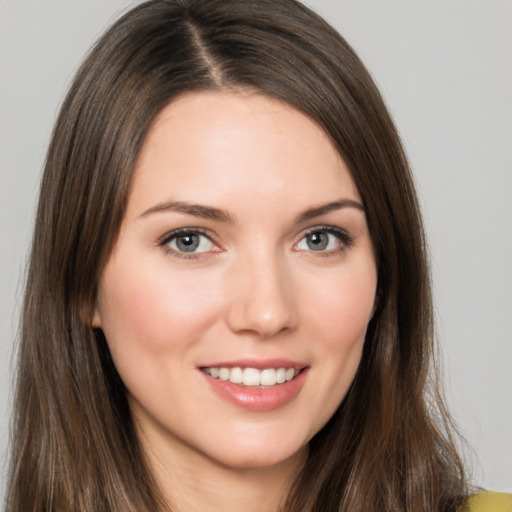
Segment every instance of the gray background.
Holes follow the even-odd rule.
[[[436,309],[448,399],[458,423],[473,450],[466,455],[476,484],[497,490],[512,491],[512,88],[512,0],[430,0],[374,1],[308,0],[311,5],[339,29],[369,66],[382,90],[403,137],[416,176],[431,245]],[[0,459],[4,461],[8,442],[8,407],[12,377],[12,354],[26,257],[40,172],[53,121],[67,85],[84,52],[110,21],[134,2],[107,0],[0,0]],[[5,462],[0,475],[0,493],[5,476]]]

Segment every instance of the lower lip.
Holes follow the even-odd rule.
[[[268,412],[283,406],[292,401],[298,394],[304,385],[308,372],[308,368],[305,368],[292,380],[269,388],[247,387],[211,377],[205,373],[201,372],[214,392],[227,401],[241,408],[254,412]]]

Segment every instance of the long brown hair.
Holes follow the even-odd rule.
[[[61,109],[50,144],[40,194],[22,320],[13,426],[12,457],[6,504],[8,512],[31,512],[56,510],[122,512],[165,509],[134,430],[123,384],[112,362],[102,331],[91,327],[99,277],[112,248],[122,220],[134,164],[152,120],[163,107],[184,91],[252,89],[287,103],[311,116],[328,134],[349,167],[364,204],[378,263],[378,289],[376,310],[368,328],[361,365],[348,395],[327,425],[311,441],[309,459],[282,506],[285,512],[456,511],[466,495],[464,472],[452,440],[450,423],[435,380],[431,294],[422,223],[409,168],[396,130],[371,77],[345,40],[316,14],[293,0],[154,0],[139,5],[116,22],[96,44],[78,72]]]

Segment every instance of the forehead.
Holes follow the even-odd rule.
[[[266,202],[274,200],[294,200],[298,203],[305,196],[315,196],[310,199],[320,203],[339,198],[340,194],[352,199],[361,200],[348,169],[329,138],[317,123],[295,108],[260,94],[249,93],[201,92],[182,95],[164,108],[152,124],[136,163],[128,206],[129,211],[160,199],[162,195],[179,196],[179,200],[196,201],[200,199],[211,204],[228,199],[234,204],[238,196],[242,204],[251,198],[263,208]]]

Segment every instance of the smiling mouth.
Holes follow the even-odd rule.
[[[301,371],[297,369],[284,367],[259,369],[250,367],[202,367],[200,370],[211,377],[223,381],[228,381],[234,384],[250,387],[270,387],[280,385],[295,379]]]

